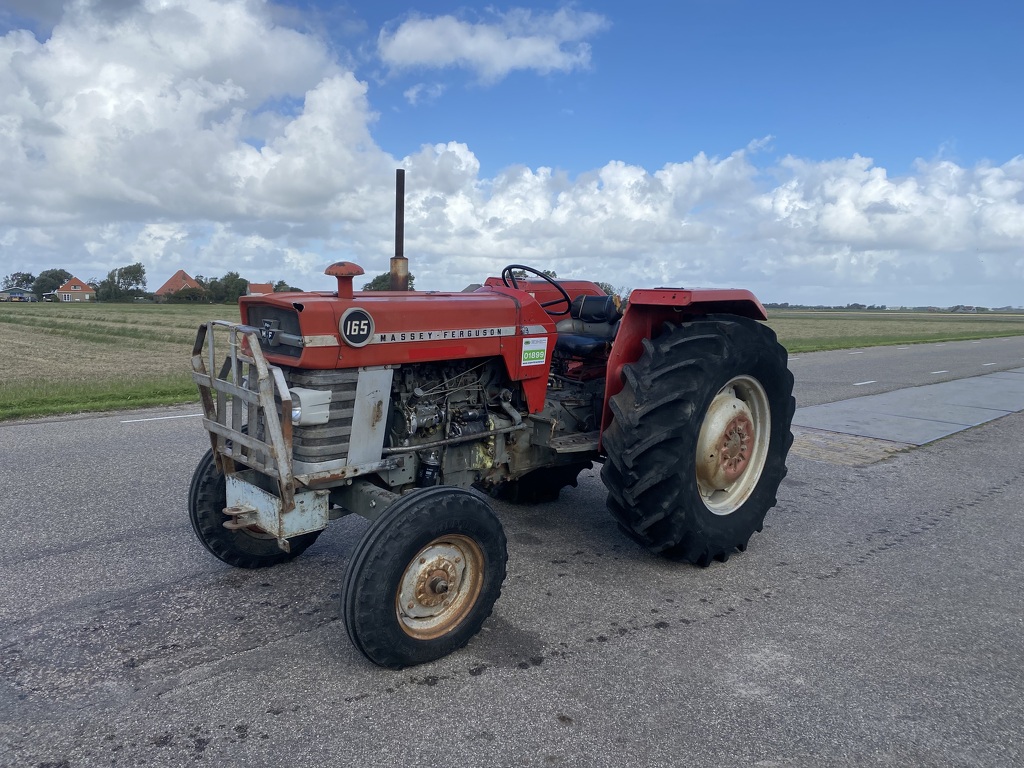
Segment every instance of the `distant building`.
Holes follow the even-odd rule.
[[[248,286],[247,295],[259,295],[274,293],[273,284],[269,283],[249,283]]]
[[[187,288],[198,289],[202,289],[198,282],[182,270],[178,270],[174,275],[163,284],[160,288],[155,291],[155,295],[164,297]]]
[[[26,301],[31,302],[37,300],[31,289],[16,287],[0,291],[0,301],[9,302],[7,301],[19,302]]]
[[[95,290],[90,286],[76,277],[73,277],[58,288],[55,293],[58,299],[63,302],[87,302],[95,300]]]

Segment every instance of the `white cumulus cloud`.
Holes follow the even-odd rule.
[[[445,89],[445,85],[438,83],[419,83],[403,91],[403,95],[410,104],[414,106],[423,103],[433,102],[441,96]]]
[[[483,82],[496,82],[515,70],[534,70],[541,73],[566,72],[589,66],[591,51],[586,40],[608,26],[607,20],[598,14],[565,8],[549,14],[535,13],[526,9],[514,9],[506,13],[494,13],[492,22],[471,22],[448,15],[434,17],[412,16],[390,30],[382,30],[378,38],[378,54],[385,63],[396,69],[421,67],[428,68],[462,67],[474,71]]]

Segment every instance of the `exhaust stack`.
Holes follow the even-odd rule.
[[[395,255],[390,259],[390,290],[395,291],[409,291],[408,279],[409,275],[408,260],[404,255],[404,211],[405,189],[405,169],[396,169]]]

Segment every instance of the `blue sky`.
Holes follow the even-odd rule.
[[[371,276],[386,269],[391,246],[394,167],[408,168],[407,252],[421,288],[460,289],[515,260],[624,287],[667,285],[748,286],[767,302],[1024,305],[1024,3],[995,0],[948,2],[770,3],[734,0],[506,4],[268,2],[248,0],[0,0],[0,274],[62,267],[86,280],[141,260],[153,290],[178,269],[213,277],[233,269],[252,281],[283,280],[309,289],[331,287],[322,270],[336,259],[356,260]]]
[[[1022,152],[1024,68],[1024,4],[1017,2],[871,2],[845,3],[708,0],[640,3],[598,2],[574,7],[604,16],[608,25],[587,40],[592,52],[588,68],[538,77],[533,71],[512,73],[499,84],[483,87],[472,71],[390,71],[376,87],[381,119],[375,134],[383,147],[398,156],[412,151],[423,141],[465,140],[481,159],[485,174],[511,164],[548,165],[580,173],[614,159],[653,168],[699,154],[726,155],[758,138],[773,136],[770,157],[791,154],[818,161],[864,154],[895,174],[908,173],[916,159],[942,156],[962,162],[1004,161]],[[444,95],[413,107],[403,103],[402,91],[420,82],[443,84]],[[408,15],[408,5],[387,3],[368,20],[374,30]],[[563,6],[547,3],[530,5],[536,12],[552,12]],[[486,13],[466,15],[483,22],[492,17]]]

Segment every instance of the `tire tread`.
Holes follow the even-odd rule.
[[[725,561],[734,550],[744,551],[753,532],[762,530],[765,513],[776,504],[776,491],[786,473],[785,460],[792,442],[790,426],[795,409],[792,375],[786,364],[787,354],[770,328],[755,321],[735,316],[714,315],[679,325],[667,323],[659,337],[643,340],[640,359],[623,367],[623,389],[609,402],[613,418],[602,438],[607,457],[601,475],[608,492],[608,509],[628,535],[652,551],[704,567],[714,560]],[[733,376],[757,370],[771,407],[771,441],[760,481],[749,499],[729,516],[715,516],[706,509],[697,489],[694,464],[699,422],[695,415],[704,411],[719,386]]]

